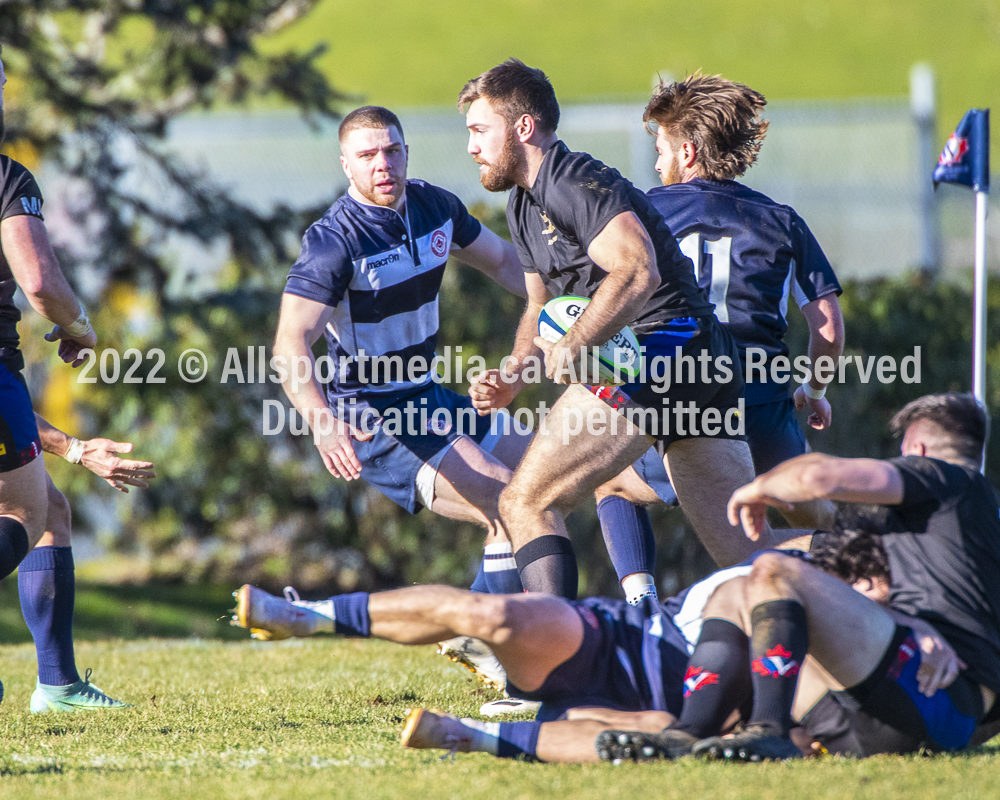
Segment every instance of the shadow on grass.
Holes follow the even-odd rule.
[[[222,640],[247,640],[247,631],[229,626],[230,610],[234,604],[231,587],[188,585],[111,585],[79,581],[77,586],[73,633],[78,641],[97,640],[112,638],[137,639],[150,637],[179,638],[193,637]],[[20,612],[16,576],[0,582],[0,641],[7,643],[27,643],[32,640]]]

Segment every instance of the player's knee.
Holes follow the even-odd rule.
[[[60,491],[56,490],[49,493],[48,510],[46,524],[46,531],[52,535],[54,546],[70,546],[71,542],[72,512],[68,499]]]
[[[627,487],[619,477],[610,480],[596,489],[594,494],[596,502],[600,502],[605,498],[613,496],[631,500]]]
[[[472,599],[472,615],[470,635],[492,645],[503,644],[511,635],[511,622],[514,616],[511,598],[505,595],[497,595],[475,594]]]
[[[503,489],[498,499],[498,511],[501,519],[508,521],[516,518],[521,514],[531,509],[531,494],[523,490],[518,483],[514,482]]]
[[[795,575],[803,563],[798,558],[777,553],[764,553],[756,558],[747,580],[750,585],[773,585],[781,581],[787,580]]]

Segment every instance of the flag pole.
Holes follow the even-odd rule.
[[[986,241],[988,194],[983,191],[975,191],[975,213],[974,306],[973,381],[974,396],[986,407],[986,324],[987,302]]]

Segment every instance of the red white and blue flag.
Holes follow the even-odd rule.
[[[792,653],[780,644],[775,647],[767,650],[765,656],[752,661],[752,671],[767,677],[781,678],[794,676],[799,673],[800,663],[792,658]]]
[[[989,193],[989,109],[974,109],[967,112],[953,134],[948,138],[933,174],[934,188],[940,183],[954,183],[968,186],[979,192]]]

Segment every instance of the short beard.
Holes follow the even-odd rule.
[[[667,186],[677,184],[682,182],[681,172],[677,164],[676,159],[671,159],[669,162],[667,172],[660,174],[662,185]]]
[[[481,173],[480,178],[482,186],[489,192],[505,192],[513,188],[517,183],[517,179],[524,166],[524,158],[518,142],[513,132],[509,131],[501,151],[495,163],[489,166],[486,171]]]

